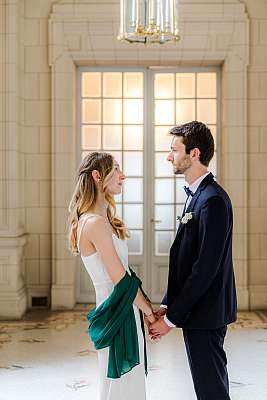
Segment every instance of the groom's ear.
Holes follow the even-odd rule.
[[[191,149],[190,153],[190,157],[195,160],[199,160],[201,152],[200,154],[200,152],[199,148],[195,148]]]

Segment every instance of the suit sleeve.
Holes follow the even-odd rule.
[[[209,288],[217,274],[221,261],[225,245],[229,223],[229,219],[226,205],[223,199],[219,197],[212,197],[204,204],[200,212],[199,229],[199,252],[198,257],[193,265],[191,274],[187,279],[182,289],[169,308],[166,315],[171,322],[177,325],[184,324],[189,316],[194,307]]]
[[[163,305],[167,307],[167,290],[161,302],[161,305]]]

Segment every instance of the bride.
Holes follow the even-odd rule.
[[[96,347],[98,356],[99,374],[100,400],[146,400],[145,380],[146,356],[142,313],[144,313],[147,324],[153,323],[156,319],[149,301],[145,298],[141,286],[141,282],[130,269],[128,265],[128,250],[126,240],[129,236],[125,225],[115,214],[115,208],[114,195],[120,194],[125,177],[111,154],[96,152],[92,152],[85,157],[78,169],[76,186],[69,207],[70,214],[69,223],[69,241],[71,250],[75,255],[80,254],[85,267],[93,282],[96,294],[96,308],[88,314],[90,336]],[[113,340],[111,332],[115,335]]]

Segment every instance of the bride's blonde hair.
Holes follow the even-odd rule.
[[[107,217],[113,229],[122,240],[129,236],[128,232],[124,224],[116,215],[116,208],[114,198],[107,191],[107,186],[114,172],[115,168],[114,158],[111,154],[102,152],[94,152],[87,155],[82,161],[77,171],[76,184],[69,206],[69,244],[71,252],[76,255],[79,254],[77,243],[77,230],[79,220],[82,214],[89,212],[93,209],[96,203],[98,191],[99,190],[92,174],[93,169],[99,172],[105,198],[108,204],[107,211]]]

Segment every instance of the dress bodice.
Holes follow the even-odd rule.
[[[114,285],[107,272],[105,267],[102,262],[98,253],[96,252],[92,254],[87,256],[81,256],[84,266],[90,277],[94,286],[96,294],[96,304],[97,306],[107,299],[111,293],[113,289]],[[117,237],[115,233],[112,236],[114,245],[118,255],[126,271],[130,273],[128,265],[128,248],[126,240],[123,240]],[[94,214],[88,214],[81,218],[83,218],[82,224],[79,233],[77,243],[79,252],[79,242],[80,238],[84,225],[88,218],[94,216]]]

